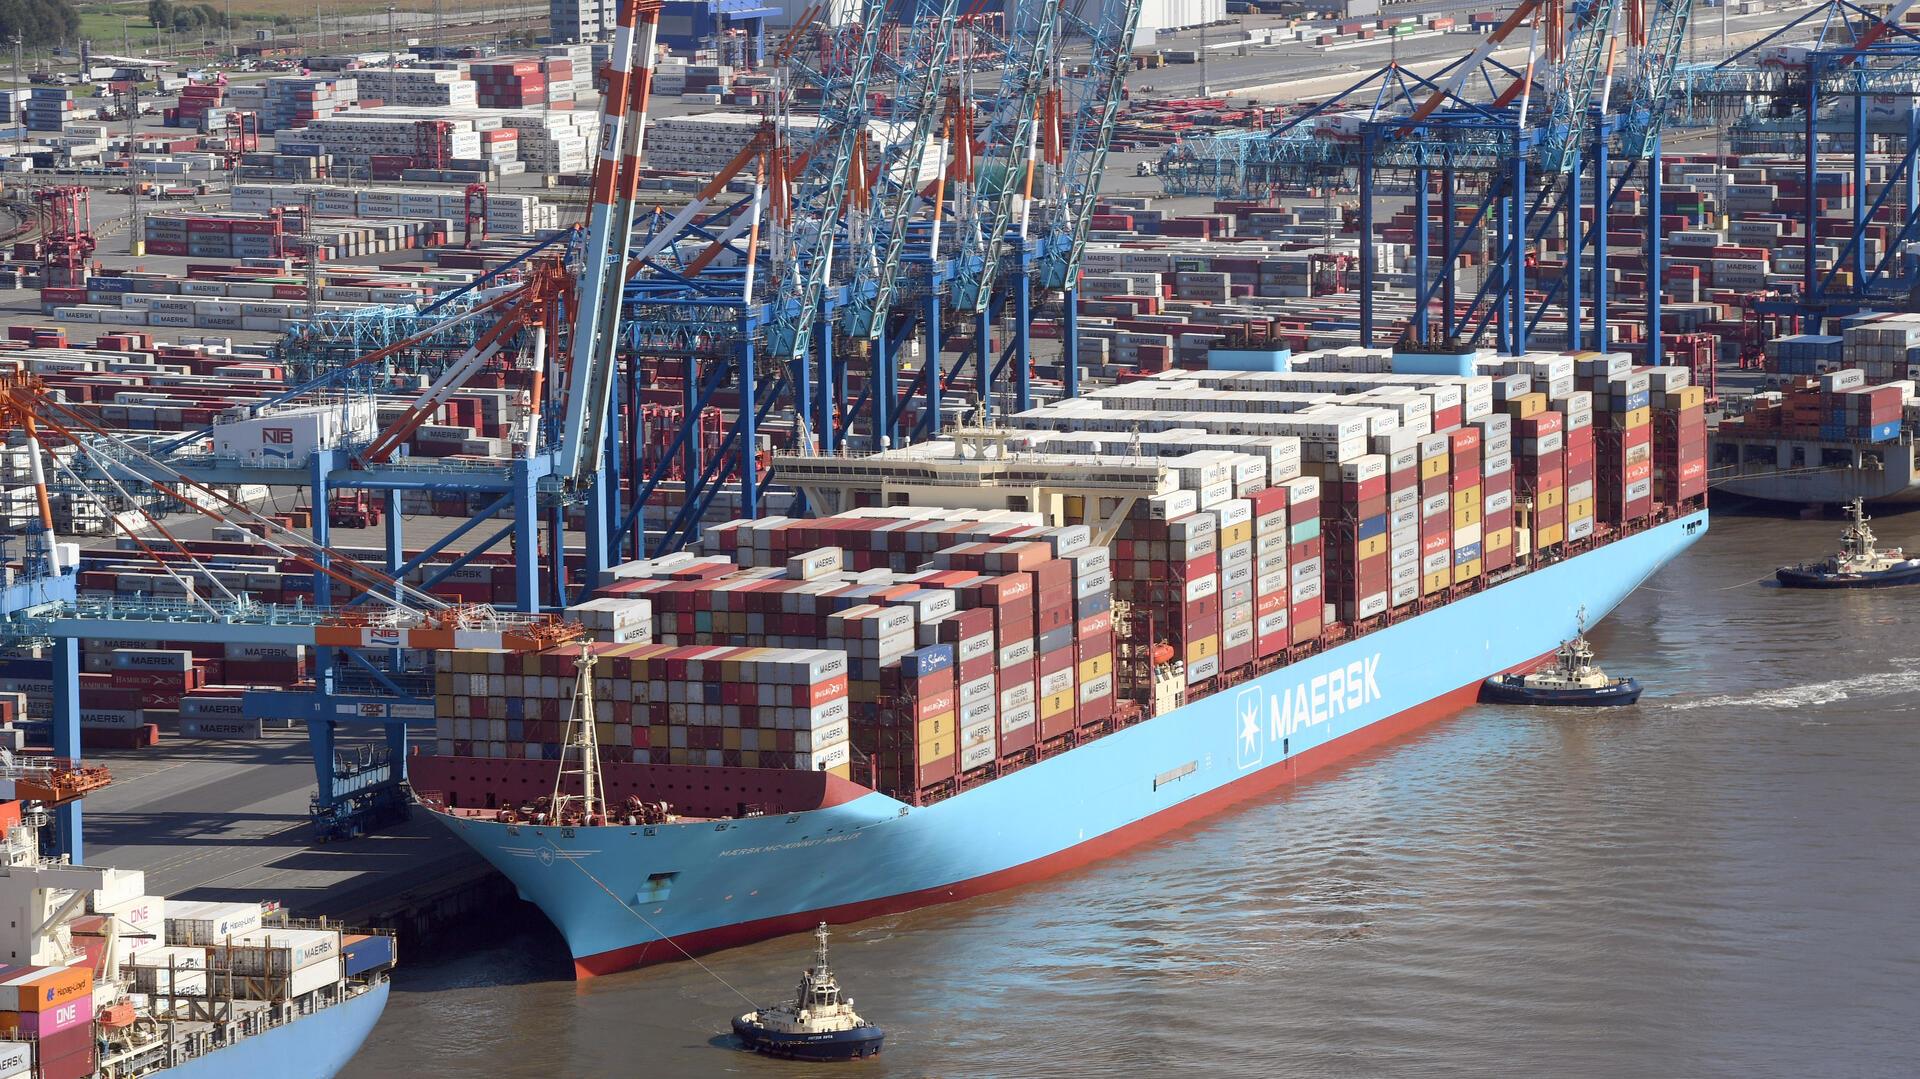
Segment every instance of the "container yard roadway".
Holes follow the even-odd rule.
[[[1210,94],[1283,103],[1334,93],[1392,59],[1428,76],[1464,54],[1478,37],[1465,31],[1343,43],[1327,49],[1303,41],[1258,45],[1246,41],[1247,36],[1286,25],[1287,18],[1247,14],[1208,28],[1161,33],[1154,39],[1154,50],[1206,50],[1205,80]],[[1725,13],[1725,40],[1728,51],[1743,48],[1807,11],[1813,4],[1772,1],[1747,14]],[[1134,96],[1166,99],[1199,96],[1202,68],[1195,62],[1133,72],[1126,81]],[[1721,58],[1722,12],[1696,4],[1686,61],[1712,61]],[[1469,10],[1511,11],[1511,3],[1472,8],[1442,0],[1420,0],[1384,10],[1390,16],[1453,14],[1464,20]],[[1522,34],[1514,46],[1495,53],[1503,62],[1524,63],[1526,42]],[[1335,23],[1313,24],[1314,31],[1331,30]],[[1353,108],[1366,108],[1369,100],[1357,100]],[[1286,72],[1285,80],[1274,79],[1278,72]]]
[[[148,892],[186,899],[278,902],[303,915],[324,915],[355,925],[410,918],[409,907],[436,900],[492,874],[483,861],[422,814],[380,835],[315,847],[307,807],[315,782],[305,729],[270,730],[260,741],[185,741],[173,736],[151,751],[99,751],[93,756],[112,770],[113,784],[87,800],[87,862],[146,872]]]

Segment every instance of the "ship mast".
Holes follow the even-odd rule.
[[[1875,553],[1876,538],[1865,522],[1871,519],[1864,512],[1863,498],[1855,497],[1848,505],[1849,524],[1842,536],[1843,557],[1847,559],[1858,559],[1871,558]]]
[[[590,823],[597,819],[604,819],[605,804],[597,741],[593,684],[593,672],[596,661],[589,644],[583,642],[580,656],[576,661],[576,690],[562,748],[562,756],[552,799],[553,820],[557,823],[569,818],[569,810],[577,808],[580,819]],[[579,795],[567,793],[569,776],[579,776]]]

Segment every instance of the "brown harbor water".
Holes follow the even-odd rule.
[[[720,1034],[746,1003],[719,979],[764,1002],[790,993],[811,941],[794,936],[685,963],[575,985],[558,936],[543,924],[402,970],[386,1018],[345,1075],[350,1078],[611,1079],[654,1076],[1135,1076],[1912,1076],[1920,1068],[1920,591],[1797,593],[1758,583],[1778,563],[1830,551],[1839,523],[1718,516],[1709,537],[1638,592],[1593,635],[1605,666],[1649,684],[1638,707],[1592,714],[1480,707],[1148,846],[1035,887],[837,929],[834,962],[863,1012],[889,1030],[885,1056],[863,1064],[813,1069],[731,1051]],[[1920,551],[1920,513],[1875,521],[1882,540]]]

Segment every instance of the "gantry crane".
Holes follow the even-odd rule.
[[[317,695],[290,692],[259,695],[246,706],[307,719],[316,759],[315,820],[333,835],[352,834],[367,815],[390,815],[401,806],[407,720],[432,719],[431,693],[399,688],[407,672],[383,669],[364,654],[457,647],[491,647],[534,652],[579,636],[579,628],[552,616],[522,614],[443,600],[257,512],[108,431],[77,406],[61,401],[33,376],[0,377],[0,425],[20,427],[27,439],[39,511],[20,577],[7,593],[0,630],[8,639],[53,640],[54,685],[53,748],[57,757],[79,760],[78,640],[127,638],[212,643],[242,642],[299,646],[315,650]],[[268,549],[307,568],[350,597],[338,606],[262,604],[225,586],[152,512],[136,509],[144,529],[120,523],[128,543],[182,585],[178,598],[81,596],[74,588],[77,550],[54,543],[43,459],[66,473],[69,467],[42,452],[41,431],[63,440],[115,486],[143,483],[214,521],[243,531]],[[334,732],[338,723],[369,720],[387,726],[389,759],[376,770],[342,777],[334,763]],[[383,691],[333,697],[336,653],[379,683]],[[80,820],[78,802],[56,809],[64,851],[78,854]]]
[[[1132,69],[1132,47],[1143,0],[1109,0],[1100,5],[1098,22],[1084,20],[1078,4],[1061,8],[1067,28],[1085,35],[1091,51],[1083,73],[1068,77],[1060,60],[1053,64],[1054,84],[1044,101],[1043,191],[1049,244],[1038,261],[1038,284],[1045,290],[1062,292],[1062,360],[1064,393],[1077,396],[1079,385],[1077,313],[1077,279],[1127,73]],[[1015,332],[1025,334],[1026,326],[1018,325]]]

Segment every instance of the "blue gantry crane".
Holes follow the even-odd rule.
[[[264,604],[225,588],[183,588],[179,598],[81,596],[75,586],[75,553],[42,534],[0,601],[0,631],[15,641],[48,641],[54,680],[55,751],[78,758],[78,641],[101,638],[282,644],[314,650],[315,686],[249,693],[248,714],[305,720],[315,755],[315,819],[326,835],[351,835],[394,813],[404,793],[406,730],[434,719],[430,675],[419,660],[438,647],[547,648],[579,630],[543,612],[594,586],[611,562],[641,548],[643,515],[664,477],[635,474],[637,430],[611,422],[618,404],[635,405],[648,371],[683,364],[687,407],[666,455],[684,465],[678,510],[646,547],[666,551],[694,537],[720,490],[736,483],[744,514],[758,514],[766,493],[757,432],[775,410],[792,417],[801,443],[833,450],[857,433],[874,444],[938,429],[944,371],[942,337],[951,318],[972,329],[983,414],[1000,370],[1013,364],[1016,406],[1026,404],[1031,363],[1025,331],[1036,289],[1062,294],[1070,314],[1065,374],[1072,392],[1071,317],[1074,285],[1121,90],[1139,0],[1107,4],[1093,21],[1048,0],[1021,0],[1001,36],[948,0],[868,4],[828,50],[790,60],[789,73],[820,99],[818,126],[802,133],[787,98],[725,172],[676,212],[638,210],[657,8],[653,0],[623,0],[604,108],[589,220],[434,303],[346,317],[324,311],[282,349],[302,377],[298,387],[230,421],[249,431],[304,408],[336,414],[341,435],[282,457],[247,459],[205,453],[209,432],[127,441],[26,382],[4,388],[6,414],[70,440],[91,480],[167,493],[313,570],[313,604]],[[422,459],[406,454],[406,439],[477,374],[505,364],[530,383],[510,451],[493,460]],[[448,602],[431,594],[438,580],[505,544],[515,552],[514,609]],[[385,498],[385,558],[369,565],[334,548],[328,506],[341,489]],[[418,491],[462,496],[472,512],[413,558],[406,557],[402,497]],[[315,510],[310,531],[298,532],[219,494],[231,484],[307,487]],[[218,581],[211,566],[153,518],[138,541],[184,580]],[[734,417],[716,453],[705,453],[692,424],[725,387],[733,390]],[[336,734],[358,724],[385,731],[386,756],[349,762],[336,752]],[[585,573],[568,576],[564,512],[584,507]],[[1058,53],[1063,21],[1090,41],[1092,62],[1069,77]],[[398,413],[371,424],[372,400],[412,379],[427,382]],[[853,402],[838,355],[864,351],[873,364]],[[921,376],[897,385],[902,342],[924,342]],[[995,357],[991,326],[1004,305],[1022,331]],[[79,852],[80,808],[61,806],[61,842]],[[457,545],[465,548],[449,567],[425,569]],[[968,35],[964,61],[954,59],[962,25]],[[898,420],[911,409],[921,421],[909,431]]]

